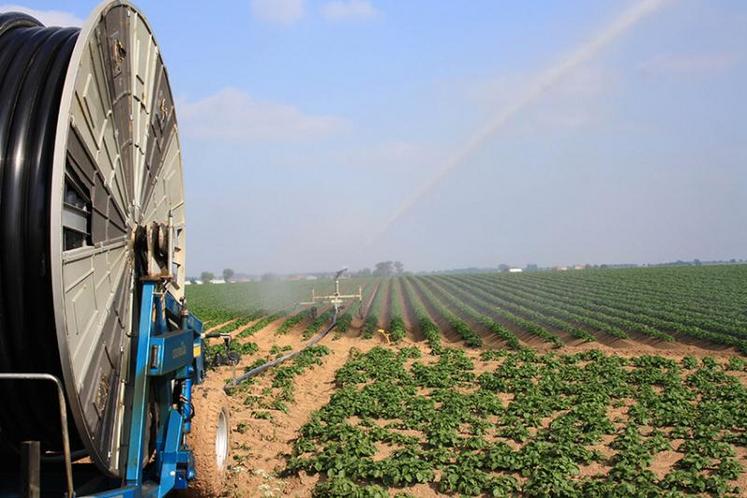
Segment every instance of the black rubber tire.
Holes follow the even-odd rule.
[[[192,400],[195,410],[195,417],[192,422],[191,432],[187,436],[187,444],[192,449],[195,463],[196,479],[190,482],[188,496],[203,497],[221,497],[224,491],[230,454],[230,436],[231,432],[230,413],[227,396],[222,390],[206,388],[202,386],[194,388]],[[218,431],[222,424],[225,429],[225,452],[222,459],[224,465],[218,466],[218,446],[216,442]]]

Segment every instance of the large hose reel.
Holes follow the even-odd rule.
[[[157,267],[171,294],[180,299],[184,291],[184,199],[181,155],[173,98],[164,64],[151,30],[143,15],[126,1],[110,1],[99,6],[81,29],[46,27],[26,14],[0,13],[0,372],[48,372],[63,379],[73,425],[73,449],[89,455],[102,471],[115,476],[123,473],[131,399],[132,337],[136,334],[137,278]],[[55,393],[45,385],[0,383],[0,452],[12,453],[22,440],[40,440],[45,455],[52,459],[62,448]],[[154,260],[138,265],[138,241],[143,235],[154,244]]]

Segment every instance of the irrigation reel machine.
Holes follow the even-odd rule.
[[[215,494],[227,462],[229,425],[223,394],[194,388],[204,380],[202,323],[188,312],[184,299],[185,221],[182,161],[172,94],[160,52],[144,15],[126,1],[108,1],[98,7],[82,28],[43,27],[35,18],[16,13],[0,13],[0,458],[0,496],[72,496],[162,496],[174,489],[193,488],[205,495]]]

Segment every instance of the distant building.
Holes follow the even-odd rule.
[[[185,285],[191,285],[192,283],[191,281],[187,280],[186,282],[185,280]]]
[[[225,284],[226,282],[224,279],[220,278],[215,278],[209,281],[212,284]]]
[[[508,271],[510,273],[516,273],[523,272],[523,269],[521,268],[512,267],[514,268],[509,268]]]
[[[574,268],[576,270],[581,270],[586,269],[586,265],[575,265]]]
[[[203,281],[199,280],[193,280],[194,284],[198,285],[202,285],[203,283]]]

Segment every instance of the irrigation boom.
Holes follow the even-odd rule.
[[[362,302],[362,288],[359,286],[357,294],[341,294],[340,289],[340,278],[347,270],[347,268],[343,268],[336,273],[335,278],[335,293],[328,295],[316,295],[315,291],[312,287],[312,294],[311,301],[299,303],[302,305],[312,305],[328,303],[332,305],[336,313],[342,307],[346,300]]]

